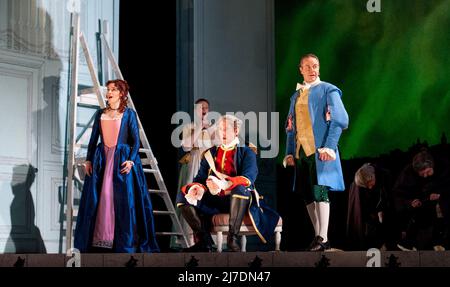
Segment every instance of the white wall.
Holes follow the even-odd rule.
[[[245,113],[252,111],[257,112],[275,112],[275,74],[274,51],[274,5],[273,0],[193,0],[193,89],[194,99],[205,98],[211,102],[211,109],[220,113],[241,111]],[[259,161],[258,189],[271,204],[275,204],[276,186],[275,161],[270,159],[264,159]],[[256,137],[258,142],[251,141],[259,145],[267,145],[267,141],[261,142],[256,131],[250,131],[250,137]],[[266,121],[257,124],[267,125]],[[278,128],[278,124],[274,125]]]
[[[246,111],[263,111],[274,110],[274,37],[273,0],[194,0],[194,98],[204,98],[213,99],[214,109],[220,112],[241,110]]]
[[[65,143],[70,19],[66,0],[0,0],[0,97],[2,109],[0,131],[0,252],[46,252],[50,253],[65,252],[65,241],[62,237],[63,205],[61,206],[63,165]],[[86,36],[95,63],[97,58],[95,36],[98,31],[98,19],[109,20],[112,39],[111,43],[116,56],[118,52],[118,26],[119,0],[81,0],[81,28]],[[90,86],[91,84],[84,57],[80,57],[80,84]],[[37,173],[27,167],[30,165],[37,169]]]

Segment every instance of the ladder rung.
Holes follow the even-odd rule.
[[[151,161],[153,161],[153,163],[157,165],[158,163],[157,159],[154,156],[152,159],[152,153],[150,149],[142,148],[140,148],[139,151],[141,153],[150,153],[150,158],[148,158],[148,162],[146,159],[146,163],[149,162],[148,164],[151,164]]]
[[[75,144],[74,146],[77,148],[85,149],[89,147],[88,146],[87,144]]]
[[[75,219],[78,215],[78,208],[73,208],[72,211],[72,217]],[[65,209],[64,215],[65,217],[67,213],[67,209],[66,211]]]
[[[87,103],[78,102],[77,104],[79,107],[90,108],[94,109],[98,109],[100,106],[99,104],[95,104]]]
[[[183,233],[177,232],[154,232],[157,234],[155,235],[171,236],[183,236]]]
[[[166,191],[154,189],[148,189],[148,192],[154,194],[165,194],[166,192]]]
[[[151,160],[148,158],[141,158],[141,161],[142,165],[150,165],[151,164]]]
[[[77,127],[86,128],[92,128],[93,126],[94,125],[89,125],[85,124],[77,123]]]
[[[157,170],[155,169],[150,169],[144,168],[143,171],[144,169],[144,173],[157,173]]]
[[[83,95],[96,94],[94,87],[90,87],[92,88],[87,88],[79,90],[79,95]],[[100,88],[103,93],[106,89],[106,87],[102,86]]]
[[[95,94],[95,91],[93,87],[89,88],[87,88],[79,90],[79,95]]]
[[[156,215],[171,215],[176,213],[173,211],[165,211],[153,210],[153,213]]]

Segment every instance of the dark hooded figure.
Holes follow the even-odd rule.
[[[448,249],[449,205],[450,179],[449,165],[447,161],[431,154],[428,150],[423,150],[415,155],[411,163],[406,166],[400,174],[393,188],[395,199],[396,210],[401,224],[402,238],[397,246],[403,250],[414,250],[418,247],[422,249],[428,249],[433,246],[435,250],[442,249],[445,245]],[[418,240],[419,230],[429,230],[428,236]]]
[[[348,204],[347,229],[347,237],[349,249],[360,250],[366,250],[369,248],[382,248],[383,244],[388,249],[392,249],[393,242],[392,237],[394,235],[393,224],[393,211],[391,202],[391,180],[389,171],[370,163],[365,163],[355,174],[354,182],[350,185]]]

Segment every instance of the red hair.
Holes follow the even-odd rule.
[[[118,109],[120,113],[123,113],[124,112],[126,107],[127,107],[128,101],[128,96],[129,86],[127,82],[128,81],[117,79],[113,80],[109,80],[106,84],[107,87],[110,84],[114,84],[116,88],[120,91],[121,94],[119,107]]]

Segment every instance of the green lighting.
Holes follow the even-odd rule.
[[[276,91],[277,109],[280,113],[280,160],[284,157],[285,140],[284,123],[289,105],[289,99],[295,90],[295,84],[301,80],[297,68],[299,56],[311,52],[319,55],[321,66],[321,79],[337,85],[343,92],[343,100],[350,117],[349,129],[343,132],[340,142],[341,158],[348,159],[352,157],[375,156],[397,148],[405,150],[419,139],[435,144],[439,142],[443,132],[450,135],[450,30],[450,0],[401,0],[391,1],[381,0],[381,13],[369,13],[366,9],[367,0],[335,1],[320,0],[302,1],[275,1],[276,79]]]

